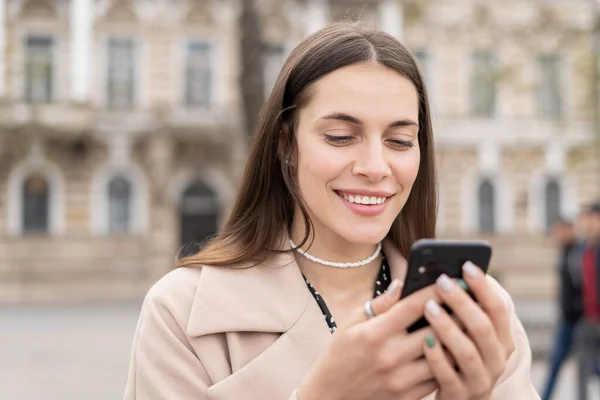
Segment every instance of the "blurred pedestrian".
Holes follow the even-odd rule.
[[[550,400],[562,366],[572,351],[576,328],[583,311],[581,291],[581,262],[585,244],[582,240],[578,240],[574,224],[566,219],[560,219],[551,227],[550,234],[553,241],[560,249],[558,262],[559,298],[559,307],[560,315],[555,334],[554,344],[550,354],[548,375],[542,396],[543,400]]]
[[[584,228],[588,237],[582,260],[582,287],[583,309],[583,323],[581,331],[581,349],[579,359],[579,400],[588,400],[587,384],[589,376],[597,370],[600,341],[600,201],[590,206],[586,212]]]

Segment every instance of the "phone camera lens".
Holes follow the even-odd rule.
[[[432,256],[433,254],[433,253],[432,249],[427,249],[423,250],[423,255],[426,256]]]

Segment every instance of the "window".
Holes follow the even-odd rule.
[[[134,104],[135,81],[134,44],[132,39],[110,39],[108,43],[108,71],[107,104],[110,109],[118,109],[127,110],[133,108]]]
[[[196,41],[188,43],[186,51],[185,84],[185,104],[189,107],[203,107],[207,108],[210,104],[211,96],[211,70],[210,66],[211,56],[211,51],[209,43]]]
[[[558,220],[561,214],[561,189],[559,183],[556,179],[552,178],[546,182],[544,196],[545,194],[545,228],[548,229]]]
[[[131,228],[132,190],[130,182],[122,176],[117,176],[110,180],[108,184],[108,220],[108,230],[110,234],[121,234],[130,232]]]
[[[491,117],[495,114],[496,102],[495,63],[493,54],[488,51],[476,51],[472,56],[471,94],[471,111],[474,116],[481,117]]]
[[[264,68],[265,74],[264,78],[265,90],[265,96],[268,96],[274,86],[285,60],[284,48],[283,44],[277,44],[269,43],[265,45],[264,64]]]
[[[25,94],[24,92],[25,101],[29,103],[47,103],[52,101],[53,93],[53,39],[49,37],[37,36],[30,36],[26,39],[25,62]]]
[[[543,55],[538,57],[537,61],[538,65],[539,83],[537,87],[537,101],[538,115],[543,118],[556,118],[561,116],[562,112],[560,74],[560,58],[556,55]]]
[[[481,233],[493,233],[496,227],[495,214],[496,210],[495,193],[495,188],[491,180],[487,179],[483,179],[479,184],[478,191],[478,228]]]
[[[149,198],[147,178],[141,169],[136,165],[124,162],[117,162],[116,164],[110,163],[101,168],[97,169],[91,181],[91,199],[89,203],[90,211],[90,229],[94,234],[103,235],[133,235],[142,234],[146,231],[148,222]]]
[[[418,65],[423,77],[426,86],[429,86],[430,81],[429,72],[429,57],[428,53],[424,50],[418,50],[414,53],[417,60]]]
[[[22,190],[23,207],[22,208],[22,229],[24,234],[33,233],[48,233],[49,229],[49,187],[48,183],[44,177],[38,174],[34,174],[29,176],[24,180]]]

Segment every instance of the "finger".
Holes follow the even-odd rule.
[[[511,329],[510,318],[507,305],[504,299],[492,282],[479,268],[470,262],[467,262],[463,267],[463,275],[467,284],[477,300],[490,319],[494,327],[498,337],[508,350],[512,351],[513,341]]]
[[[381,351],[390,356],[389,365],[397,366],[423,357],[423,349],[421,345],[423,342],[426,336],[433,334],[433,330],[429,327],[425,327],[407,335],[401,335],[397,334],[389,338],[385,343],[385,348]]]
[[[440,344],[436,340],[436,336],[430,336],[423,343],[425,357],[429,364],[433,374],[441,390],[446,394],[448,398],[463,398],[466,392],[466,388],[457,372],[449,362]]]
[[[464,383],[471,390],[476,393],[482,392],[486,390],[491,379],[489,374],[476,346],[470,338],[463,332],[459,328],[441,306],[432,300],[427,303],[425,315],[435,333],[435,335],[450,353],[456,362],[465,379]],[[444,357],[444,365],[450,365]]]
[[[504,368],[505,355],[504,354],[504,347],[497,336],[495,328],[492,322],[484,310],[468,295],[466,291],[447,276],[443,275],[437,280],[440,296],[443,302],[451,308],[455,315],[462,323],[466,329],[468,335],[477,347],[484,363],[487,367],[489,371],[493,371],[494,375],[499,370]]]
[[[396,302],[385,314],[385,318],[376,321],[376,329],[384,335],[387,336],[399,333],[405,333],[407,328],[409,327],[423,316],[425,304],[429,299],[433,299],[440,300],[435,285],[430,285]]]
[[[385,293],[371,300],[371,309],[376,316],[373,319],[383,314],[398,302],[403,284],[401,280],[395,279],[390,284]],[[356,310],[347,325],[350,326],[365,322],[370,319],[366,312],[364,307],[359,307],[361,308]]]
[[[428,362],[424,357],[422,359],[409,363],[403,365],[399,367],[389,375],[389,379],[387,383],[387,388],[390,393],[397,394],[404,392],[412,388],[416,385],[430,381],[434,378],[431,368]]]
[[[432,393],[437,390],[439,386],[436,380],[429,380],[418,385],[402,393],[398,398],[405,400],[420,400],[424,398]]]

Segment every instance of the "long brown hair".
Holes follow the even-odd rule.
[[[314,33],[294,49],[286,61],[270,95],[262,109],[241,185],[232,212],[220,233],[207,243],[198,254],[179,260],[177,267],[208,265],[225,267],[247,262],[259,262],[273,252],[280,251],[284,234],[290,228],[296,204],[302,213],[306,229],[303,245],[311,235],[312,224],[299,192],[293,167],[297,149],[295,135],[298,113],[310,101],[310,85],[327,74],[340,68],[362,62],[376,62],[396,71],[412,81],[419,95],[419,139],[421,158],[418,174],[407,202],[394,222],[388,235],[406,257],[414,240],[435,237],[437,197],[432,131],[427,92],[413,55],[398,41],[378,28],[358,22],[337,22]]]

